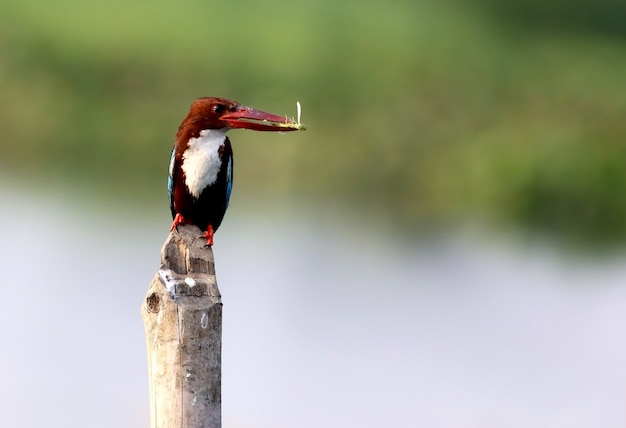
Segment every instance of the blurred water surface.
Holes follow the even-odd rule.
[[[626,259],[617,255],[609,259],[573,258],[540,246],[521,247],[477,234],[458,233],[416,242],[378,232],[367,221],[306,209],[269,208],[249,209],[233,206],[216,237],[215,254],[218,279],[224,302],[223,357],[223,412],[225,428],[362,427],[555,427],[625,427],[626,369]],[[118,206],[99,210],[61,195],[0,188],[4,209],[0,213],[4,230],[0,252],[3,276],[3,306],[0,312],[0,427],[148,427],[148,392],[143,331],[139,308],[159,261],[159,251],[169,228],[167,209],[147,220]]]

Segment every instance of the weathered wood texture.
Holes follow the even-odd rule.
[[[222,309],[221,297],[216,282],[212,249],[204,246],[207,240],[201,237],[201,231],[195,226],[182,225],[168,236],[161,253],[161,267],[152,281],[141,309],[144,322],[147,346],[150,390],[151,428],[221,428],[221,355]]]

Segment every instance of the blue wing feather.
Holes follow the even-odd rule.
[[[174,207],[174,195],[173,191],[174,181],[174,175],[175,167],[174,169],[175,155],[175,146],[172,151],[169,166],[167,185],[168,190],[168,194],[172,216],[173,218],[176,215]]]
[[[227,169],[227,174],[226,178],[227,182],[226,196],[225,203],[225,210],[228,208],[230,196],[232,191],[233,177],[233,159],[231,155],[228,160]]]

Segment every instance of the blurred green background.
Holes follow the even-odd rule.
[[[529,1],[461,0],[262,2],[244,0],[236,2],[115,0],[107,2],[11,0],[0,5],[0,163],[4,179],[57,182],[85,197],[167,210],[165,183],[169,154],[176,129],[194,98],[209,95],[230,97],[250,106],[278,114],[295,115],[295,100],[301,101],[308,132],[283,136],[233,131],[236,166],[235,198],[267,198],[349,210],[375,219],[380,226],[413,232],[475,221],[500,229],[546,234],[558,241],[591,247],[621,244],[626,240],[626,3],[614,0]]]

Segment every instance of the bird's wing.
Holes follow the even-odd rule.
[[[168,193],[170,204],[171,213],[173,218],[174,218],[176,214],[174,206],[174,188],[173,190],[175,179],[175,174],[177,169],[175,167],[175,156],[176,152],[175,147],[172,150],[169,166],[168,181],[167,180]]]
[[[228,208],[230,196],[232,191],[233,177],[233,155],[229,156],[227,167],[226,184],[227,188],[226,189],[225,210],[226,209]]]

